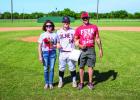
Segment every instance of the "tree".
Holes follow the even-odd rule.
[[[24,18],[27,19],[31,19],[31,14],[24,13]]]
[[[120,18],[125,19],[123,18],[128,18],[128,14],[125,10],[122,10],[118,11],[112,11],[111,14],[111,18]]]
[[[15,12],[13,14],[13,18],[15,19],[19,19],[20,18],[19,13]]]
[[[74,17],[76,19],[80,19],[81,13],[83,12],[82,10],[79,14],[79,12],[75,12],[69,9],[70,8],[65,8],[64,10],[60,11],[53,11],[46,14],[41,12],[35,12],[30,14],[24,13],[19,13],[17,12],[13,13],[14,20],[15,19],[35,19],[46,16],[67,16]],[[113,11],[109,13],[99,13],[99,18],[120,18],[125,19],[123,18],[128,18],[135,19],[133,18],[140,19],[140,12],[137,12],[133,14],[129,13],[124,10],[121,10],[117,11]],[[11,19],[11,13],[9,12],[5,12],[0,14],[0,19]],[[89,12],[90,17],[96,19],[97,13],[93,12]]]
[[[36,19],[44,16],[46,14],[39,12],[34,12],[36,13],[32,13],[30,17],[33,19]]]
[[[9,12],[5,12],[2,14],[2,18],[6,19],[10,19],[11,17],[11,13]]]
[[[123,10],[118,11],[119,15],[120,13],[120,18],[125,19],[123,18],[128,18],[128,14],[127,11]]]
[[[140,19],[140,12],[136,12],[134,15],[135,18]]]
[[[20,13],[22,14],[19,14],[19,18],[22,19],[24,19],[24,13]]]
[[[130,19],[134,19],[134,15],[129,13],[128,14],[128,18]]]

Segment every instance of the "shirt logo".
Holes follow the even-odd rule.
[[[93,42],[94,33],[94,29],[93,28],[90,28],[86,29],[82,29],[81,32],[82,38],[83,36],[82,44],[86,45],[87,44],[93,44],[94,40]]]
[[[81,31],[81,35],[86,34],[94,34],[94,29],[93,28],[90,28],[86,29],[82,29]]]

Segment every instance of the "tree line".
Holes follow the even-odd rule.
[[[65,10],[59,11],[53,11],[48,13],[36,12],[30,14],[28,13],[22,13],[14,12],[13,15],[13,19],[37,19],[41,17],[50,16],[68,16],[76,18],[74,19],[79,19],[82,12],[82,11],[78,13],[77,13],[73,11],[68,8],[63,9]],[[136,12],[133,14],[126,12],[128,11],[122,10],[118,10],[120,11],[112,11],[108,13],[99,13],[98,16],[99,19],[104,18],[109,18],[107,19],[114,18],[129,19],[140,19],[140,12]],[[0,13],[0,19],[11,19],[11,13],[9,12],[3,12],[5,13]],[[97,13],[95,12],[89,12],[90,17],[94,19],[96,19],[97,15]]]

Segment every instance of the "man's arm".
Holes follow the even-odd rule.
[[[103,52],[101,40],[99,36],[97,38],[96,36],[96,41],[99,48],[99,52],[100,58],[103,56]]]
[[[86,48],[86,46],[80,44],[79,41],[79,39],[76,35],[74,38],[75,45],[82,49]]]

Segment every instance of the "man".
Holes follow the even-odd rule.
[[[76,29],[75,34],[75,41],[76,45],[80,48],[82,52],[80,58],[79,57],[79,62],[80,72],[79,70],[80,78],[80,83],[78,85],[78,89],[82,89],[84,85],[84,68],[86,64],[88,66],[88,70],[89,80],[88,87],[89,89],[93,89],[92,77],[93,75],[93,68],[95,65],[96,58],[95,47],[95,41],[96,41],[99,48],[99,54],[101,58],[103,56],[103,52],[101,42],[99,35],[98,29],[96,25],[90,24],[89,20],[90,18],[88,13],[87,12],[83,12],[81,15],[82,21],[83,21],[83,25],[82,25]]]
[[[75,68],[76,66],[75,61],[69,59],[69,56],[72,50],[75,46],[74,45],[74,35],[75,31],[71,28],[70,27],[70,18],[68,16],[64,16],[62,20],[63,26],[63,28],[57,31],[58,40],[57,41],[57,48],[59,48],[59,80],[58,87],[60,88],[62,87],[64,82],[63,77],[64,79],[64,73],[66,66],[67,63],[71,74],[72,80],[73,84],[72,82],[72,87],[77,87],[76,78],[76,68]]]

